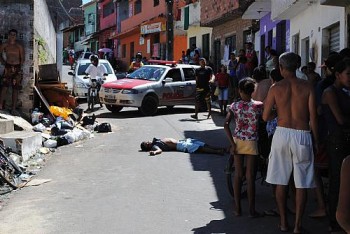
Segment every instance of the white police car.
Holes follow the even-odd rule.
[[[177,64],[175,62],[161,61],[157,61],[158,65],[145,65],[123,78],[113,82],[107,82],[103,84],[100,93],[100,101],[106,105],[107,109],[115,113],[119,112],[124,107],[138,107],[141,113],[148,116],[156,113],[159,106],[163,106],[172,107],[176,105],[193,105],[195,101],[195,91],[196,86],[195,75],[195,69],[199,67],[195,65]],[[154,63],[154,61],[148,61]]]

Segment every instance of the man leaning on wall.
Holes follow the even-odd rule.
[[[2,84],[0,100],[0,110],[4,110],[4,103],[7,92],[9,87],[13,88],[12,89],[12,107],[10,111],[12,115],[18,115],[18,112],[16,110],[17,103],[19,91],[22,87],[22,66],[24,62],[24,49],[22,45],[17,42],[17,30],[11,29],[8,33],[8,40],[4,43],[0,45],[0,61],[5,67],[4,73],[2,79]]]

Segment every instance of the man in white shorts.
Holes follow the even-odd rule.
[[[290,177],[293,171],[293,175],[296,189],[296,211],[294,233],[301,233],[302,229],[301,222],[306,200],[306,189],[315,187],[313,176],[314,171],[313,164],[313,140],[316,147],[318,144],[317,121],[315,97],[312,85],[305,80],[297,79],[296,75],[296,71],[298,67],[298,55],[291,52],[285,52],[279,58],[280,71],[284,79],[272,85],[265,100],[263,118],[265,122],[278,116],[278,125],[275,133],[273,137],[266,180],[269,183],[276,184],[276,199],[280,215],[279,231],[287,231],[289,230],[286,214],[286,192]],[[312,140],[311,131],[314,138]]]

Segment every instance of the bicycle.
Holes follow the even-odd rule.
[[[234,155],[230,155],[224,171],[226,176],[226,183],[228,191],[232,198],[234,198],[234,188],[233,186],[235,169],[234,171]],[[261,184],[263,184],[266,176],[267,166],[267,159],[260,155],[257,155],[258,159],[255,175],[255,181],[257,181],[261,179]],[[246,197],[247,195],[247,190],[246,186],[247,184],[245,178],[243,178],[242,187],[242,197]],[[260,176],[256,178],[256,175],[259,170],[260,172]],[[244,170],[243,174],[245,175],[245,167]]]
[[[21,168],[13,161],[9,155],[10,151],[11,153],[11,148],[7,147],[8,148],[5,148],[3,142],[0,142],[0,180],[4,183],[8,184],[11,188],[16,189],[20,187],[20,176],[22,172]]]

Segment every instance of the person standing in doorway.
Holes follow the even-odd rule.
[[[5,108],[3,106],[7,91],[9,87],[12,87],[12,105],[11,114],[17,114],[16,109],[19,91],[22,87],[22,66],[24,62],[24,49],[22,45],[17,42],[17,30],[11,29],[8,34],[8,41],[0,45],[0,54],[5,54],[6,58],[5,60],[2,55],[0,58],[0,62],[5,65],[5,70],[4,70],[2,86],[0,101],[0,109]]]
[[[229,81],[230,86],[229,87],[230,95],[230,100],[233,100],[237,98],[238,96],[238,82],[236,74],[237,64],[238,66],[238,61],[234,52],[231,52],[230,55],[230,60],[228,64],[228,68],[230,77],[230,83]]]
[[[251,42],[247,42],[245,43],[246,49],[246,53],[245,55],[247,59],[246,68],[248,72],[248,76],[251,77],[254,69],[258,66],[258,61],[257,57],[256,52],[253,48],[253,43]]]
[[[276,199],[280,216],[279,230],[284,232],[288,230],[286,202],[287,196],[287,188],[292,174],[293,173],[296,190],[296,209],[294,233],[303,233],[302,218],[305,206],[307,188],[315,188],[314,175],[314,166],[313,145],[318,146],[318,139],[317,116],[314,88],[309,82],[301,79],[297,79],[296,72],[299,66],[299,60],[298,55],[292,52],[285,52],[279,58],[279,64],[281,75],[285,78],[271,86],[264,104],[263,120],[267,121],[271,120],[278,116],[278,124],[273,136],[271,150],[269,160],[266,180],[268,183],[276,185]]]

